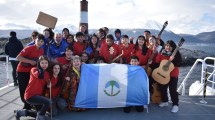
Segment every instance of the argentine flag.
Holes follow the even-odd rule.
[[[81,79],[79,85],[78,93],[77,94],[75,103],[75,107],[84,108],[112,108],[116,107],[135,106],[145,105],[149,104],[149,96],[148,77],[144,70],[141,66],[137,66],[121,64],[83,64],[81,70]]]

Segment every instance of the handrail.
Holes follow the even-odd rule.
[[[197,59],[192,67],[191,68],[181,84],[177,90],[178,92],[181,91],[181,89],[182,89],[182,95],[185,95],[185,85],[186,85],[187,80],[189,78],[190,75],[193,72],[193,70],[196,67],[197,63],[199,63],[199,62],[203,62],[203,60],[202,59]],[[182,88],[183,88],[183,89]]]
[[[207,74],[209,74],[208,79],[207,77],[208,81],[208,82],[212,83],[212,89],[214,89],[215,84],[215,58],[213,57],[207,57],[203,59],[197,59],[191,68],[181,84],[180,85],[177,90],[179,93],[182,89],[182,95],[185,95],[185,92],[186,88],[185,90],[186,83],[188,79],[190,76],[190,75],[193,71],[197,64],[201,62],[202,63],[201,78],[201,83],[204,84],[205,76],[206,72],[205,74],[207,68],[209,67],[213,68],[213,72],[210,73],[208,70]],[[214,66],[212,65],[210,65],[206,64],[206,60],[213,60],[214,62]],[[203,88],[202,86],[200,91],[203,90],[204,86]],[[213,76],[213,80],[209,80],[212,78]]]
[[[7,81],[7,85],[8,87],[10,83],[9,82],[9,56],[7,55],[0,55],[0,58],[4,58],[5,56],[6,60],[6,77]]]

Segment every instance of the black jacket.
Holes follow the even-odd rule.
[[[13,57],[14,58],[20,53],[23,48],[23,46],[21,42],[16,38],[18,37],[10,37],[9,40],[10,41],[6,43],[5,48],[5,54],[9,55],[9,57]]]

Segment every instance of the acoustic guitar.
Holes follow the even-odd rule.
[[[158,89],[158,83],[154,83],[153,86],[153,93],[151,97],[152,103],[157,103],[158,105],[161,101],[161,94],[159,90]]]
[[[158,51],[153,51],[153,52],[149,59],[148,60],[147,64],[144,66],[143,66],[148,76],[152,73],[152,69],[148,66],[151,64],[149,64],[153,59],[157,52]],[[163,25],[163,26],[157,37],[160,36],[161,36],[161,35],[166,27],[167,27],[168,23],[168,21],[166,21]],[[156,42],[155,46],[157,49],[158,43],[157,39]]]
[[[170,80],[170,73],[174,68],[174,67],[173,63],[169,60],[162,60],[159,67],[157,68],[152,72],[152,76],[154,80],[161,84],[165,84],[164,85],[168,83]],[[178,44],[178,45],[174,51],[171,56],[175,56],[177,52],[184,42],[185,41],[184,38],[181,38],[181,39]]]

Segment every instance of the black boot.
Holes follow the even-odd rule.
[[[143,106],[135,106],[137,112],[143,112],[144,110]]]
[[[130,113],[131,109],[130,105],[129,107],[124,107],[123,109],[125,113]]]

